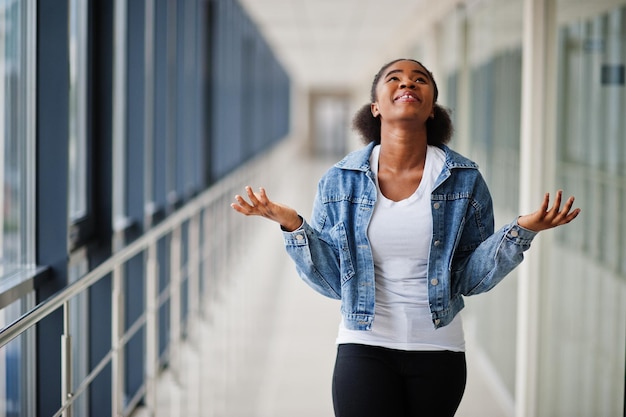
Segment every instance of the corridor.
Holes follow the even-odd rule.
[[[372,97],[372,82],[384,64],[399,57],[423,62],[436,82],[436,103],[448,110],[454,130],[449,148],[476,162],[492,197],[495,230],[539,209],[543,197],[561,190],[575,198],[581,215],[566,227],[542,231],[525,253],[523,262],[487,294],[464,297],[463,316],[469,375],[459,417],[623,417],[625,404],[626,283],[626,0],[367,0],[11,0],[0,2],[0,219],[0,417],[332,417],[331,387],[340,304],[315,293],[299,278],[285,250],[279,227],[263,219],[243,217],[229,206],[246,185],[265,187],[270,198],[295,208],[308,219],[319,176],[346,153],[362,145],[359,134],[379,141],[379,123],[367,113],[381,97]],[[471,189],[432,197],[447,202],[462,196],[480,208]],[[360,111],[372,128],[369,134],[351,130],[353,116]],[[456,249],[465,247],[464,233],[450,234]],[[445,135],[426,130],[436,141]],[[445,283],[434,276],[428,284]]]
[[[248,234],[233,263],[225,272],[228,283],[210,305],[210,311],[183,345],[178,355],[182,367],[176,373],[165,371],[158,381],[156,417],[332,417],[331,382],[335,351],[335,340],[339,318],[339,302],[320,296],[300,280],[290,259],[284,250],[280,231],[276,225],[263,219],[249,218]],[[285,176],[273,169],[253,187],[265,186],[272,199],[291,204],[308,217],[318,177],[334,162],[332,158],[299,158],[298,141],[279,146],[265,166],[277,161],[298,161],[298,175]],[[488,382],[486,364],[468,334],[468,381],[465,395],[458,412],[457,417],[505,417],[510,415],[502,407]],[[134,417],[145,417],[141,410]]]

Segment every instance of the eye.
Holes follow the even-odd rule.
[[[418,77],[416,80],[416,82],[424,84],[426,84],[429,82],[423,77]]]
[[[396,76],[393,76],[389,77],[387,81],[389,82],[392,81],[397,81],[400,79]]]

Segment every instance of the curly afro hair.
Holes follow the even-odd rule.
[[[426,121],[427,133],[427,142],[431,145],[438,145],[448,143],[452,137],[453,131],[453,127],[449,112],[450,111],[437,103],[438,93],[438,87],[431,72],[422,64],[418,61],[411,59],[396,59],[384,65],[377,73],[374,78],[371,88],[370,99],[372,104],[377,100],[376,93],[376,88],[383,73],[388,67],[397,62],[402,61],[411,61],[416,63],[423,67],[429,75],[434,87],[434,117]],[[359,109],[354,116],[352,126],[354,130],[358,132],[365,143],[380,142],[381,126],[379,117],[374,117],[371,112],[371,105],[367,104]]]

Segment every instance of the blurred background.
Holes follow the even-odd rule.
[[[344,154],[362,145],[350,126],[353,113],[368,102],[372,77],[384,63],[399,57],[418,59],[433,72],[440,90],[439,102],[450,109],[456,130],[450,147],[477,161],[495,199],[496,228],[537,207],[545,193],[563,189],[583,211],[569,226],[540,234],[520,267],[490,293],[466,299],[464,317],[469,363],[468,388],[458,416],[595,417],[624,416],[626,332],[626,0],[386,0],[46,0],[2,0],[0,10],[0,248],[0,416],[332,416],[330,387],[340,304],[314,294],[300,280],[285,253],[279,229],[266,221],[239,216],[228,206],[245,185],[266,186],[270,197],[309,215],[318,177]]]

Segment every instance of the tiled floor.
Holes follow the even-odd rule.
[[[278,227],[264,220],[252,218],[249,247],[241,248],[241,261],[226,272],[229,283],[212,302],[213,307],[207,319],[196,325],[190,342],[181,347],[178,357],[181,362],[180,373],[165,372],[159,380],[157,395],[157,417],[333,417],[330,386],[335,352],[334,340],[339,318],[339,302],[319,296],[300,280],[284,250]],[[466,393],[457,417],[495,417],[506,416],[492,397],[482,373],[473,357],[473,346],[468,342],[468,381]],[[326,164],[311,163],[297,169],[302,184],[293,184],[294,179],[289,179],[290,186],[267,191],[277,200],[295,206],[307,216],[317,180]]]

